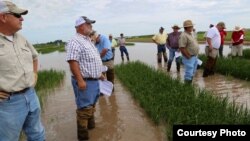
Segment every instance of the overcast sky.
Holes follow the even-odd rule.
[[[21,32],[31,43],[42,43],[61,39],[65,41],[69,40],[75,33],[74,24],[77,17],[82,16],[86,16],[97,21],[92,27],[99,33],[107,35],[111,33],[116,37],[122,32],[126,36],[153,34],[157,33],[160,26],[163,26],[167,32],[172,32],[171,25],[176,24],[182,26],[184,20],[191,19],[195,25],[196,31],[202,31],[207,30],[210,23],[215,24],[223,20],[226,24],[227,30],[233,30],[236,25],[247,28],[250,28],[250,15],[249,0],[11,0],[19,6],[28,9],[29,11],[28,15],[24,16],[23,28]]]

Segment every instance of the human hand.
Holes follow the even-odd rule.
[[[85,90],[86,88],[86,83],[83,79],[83,81],[78,81],[77,84],[79,89],[81,90]]]
[[[0,90],[0,101],[5,99],[9,98],[10,95],[8,93],[2,92]]]
[[[103,81],[104,79],[105,81],[105,77],[106,78],[104,74],[100,74],[102,75],[98,78]]]

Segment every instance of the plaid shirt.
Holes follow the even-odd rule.
[[[77,33],[71,40],[70,39],[66,46],[66,53],[67,51],[66,61],[74,60],[78,62],[79,64],[80,69],[81,73],[84,78],[98,78],[101,76],[102,70],[102,62],[100,56],[100,55],[97,49],[93,44],[90,39],[90,38]]]

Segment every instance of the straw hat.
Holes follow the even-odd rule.
[[[180,29],[180,27],[176,24],[175,24],[171,27],[174,29]]]
[[[235,31],[239,31],[243,29],[239,26],[235,26],[234,32]]]
[[[183,27],[190,27],[194,26],[194,25],[191,20],[187,20],[183,22]]]

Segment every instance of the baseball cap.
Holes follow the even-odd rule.
[[[75,23],[75,27],[77,27],[82,24],[87,23],[88,23],[92,24],[96,22],[95,20],[91,20],[85,16],[82,16],[78,18]]]
[[[0,13],[13,13],[22,15],[26,15],[28,12],[28,10],[17,7],[15,4],[9,1],[0,1]]]

